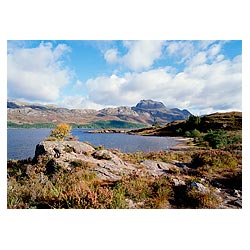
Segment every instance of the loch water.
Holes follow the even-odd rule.
[[[89,129],[73,129],[71,133],[73,136],[77,136],[79,141],[88,142],[94,146],[98,146],[103,145],[107,149],[117,149],[124,153],[140,151],[148,152],[153,151],[158,151],[163,150],[167,151],[173,146],[179,143],[178,141],[173,138],[169,137],[145,136],[132,135],[120,133],[88,133]],[[30,157],[34,157],[36,145],[47,137],[49,136],[51,129],[7,129],[7,159],[25,159]]]

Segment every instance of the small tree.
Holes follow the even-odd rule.
[[[200,125],[201,121],[201,118],[198,116],[190,115],[187,121],[186,122],[188,129],[198,129]]]
[[[55,129],[50,132],[50,137],[55,138],[57,140],[61,140],[63,141],[65,137],[69,136],[70,134],[70,132],[72,128],[71,126],[65,123],[61,123],[57,125]]]

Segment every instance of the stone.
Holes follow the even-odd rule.
[[[173,178],[172,181],[173,181],[175,186],[182,186],[186,185],[185,181],[175,178]]]
[[[169,171],[170,166],[172,166],[172,165],[168,163],[162,162],[151,160],[146,160],[140,163],[140,164],[144,166],[149,170],[162,170]]]
[[[137,172],[139,170],[130,164],[123,161],[118,156],[111,152],[107,150],[100,150],[96,151],[93,147],[85,143],[76,141],[46,141],[39,143],[36,147],[35,157],[37,158],[40,156],[45,156],[50,158],[50,160],[46,166],[46,170],[51,173],[55,172],[57,166],[61,166],[61,167],[70,171],[75,167],[72,163],[75,161],[80,161],[88,163],[91,163],[91,168],[88,170],[95,172],[97,177],[103,180],[115,181],[121,179],[124,174],[128,175],[133,172]]]
[[[139,164],[143,166],[144,166],[147,172],[153,176],[160,176],[164,174],[168,174],[173,172],[173,170],[178,170],[180,169],[173,164],[164,162],[163,162],[151,160],[144,160],[144,161]]]
[[[39,143],[36,147],[35,154],[35,158],[36,158],[40,155],[46,155],[49,157],[58,158],[62,155],[66,153],[71,153],[73,152],[77,154],[84,154],[88,152],[93,152],[95,149],[91,146],[90,145],[83,142],[75,141],[44,141]]]
[[[206,193],[210,193],[210,189],[204,186],[203,184],[195,182],[192,182],[190,185],[191,188],[194,188],[198,191],[205,194]]]
[[[240,198],[241,196],[240,191],[238,190],[233,190],[231,194],[232,195],[235,197],[236,197]]]

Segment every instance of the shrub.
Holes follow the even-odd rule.
[[[55,138],[57,139],[55,140],[64,140],[65,138],[65,137],[69,136],[70,132],[72,128],[71,126],[65,123],[61,123],[57,125],[55,129],[51,131],[49,139],[50,137]]]
[[[214,130],[209,130],[209,132],[205,135],[203,139],[209,143],[209,147],[210,146],[213,148],[218,148],[229,145],[228,144],[228,138],[226,132],[227,131],[222,130],[218,130],[212,131]]]
[[[186,131],[184,134],[185,137],[191,137],[191,132],[190,131]]]
[[[196,138],[202,137],[201,136],[201,134],[199,130],[195,129],[191,131],[191,137]]]
[[[220,172],[221,172],[227,169],[227,170],[234,169],[237,167],[238,163],[236,158],[229,152],[221,150],[203,150],[205,151],[201,151],[197,152],[192,156],[191,167],[196,168],[202,167],[211,168]]]
[[[214,192],[210,191],[211,192],[200,192],[193,187],[189,189],[188,188],[186,195],[186,202],[188,207],[193,208],[217,208],[219,204],[220,206],[221,200]]]

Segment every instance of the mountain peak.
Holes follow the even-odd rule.
[[[141,100],[136,106],[136,108],[145,109],[160,109],[164,108],[164,109],[166,108],[164,104],[161,102],[159,102],[151,100]]]

